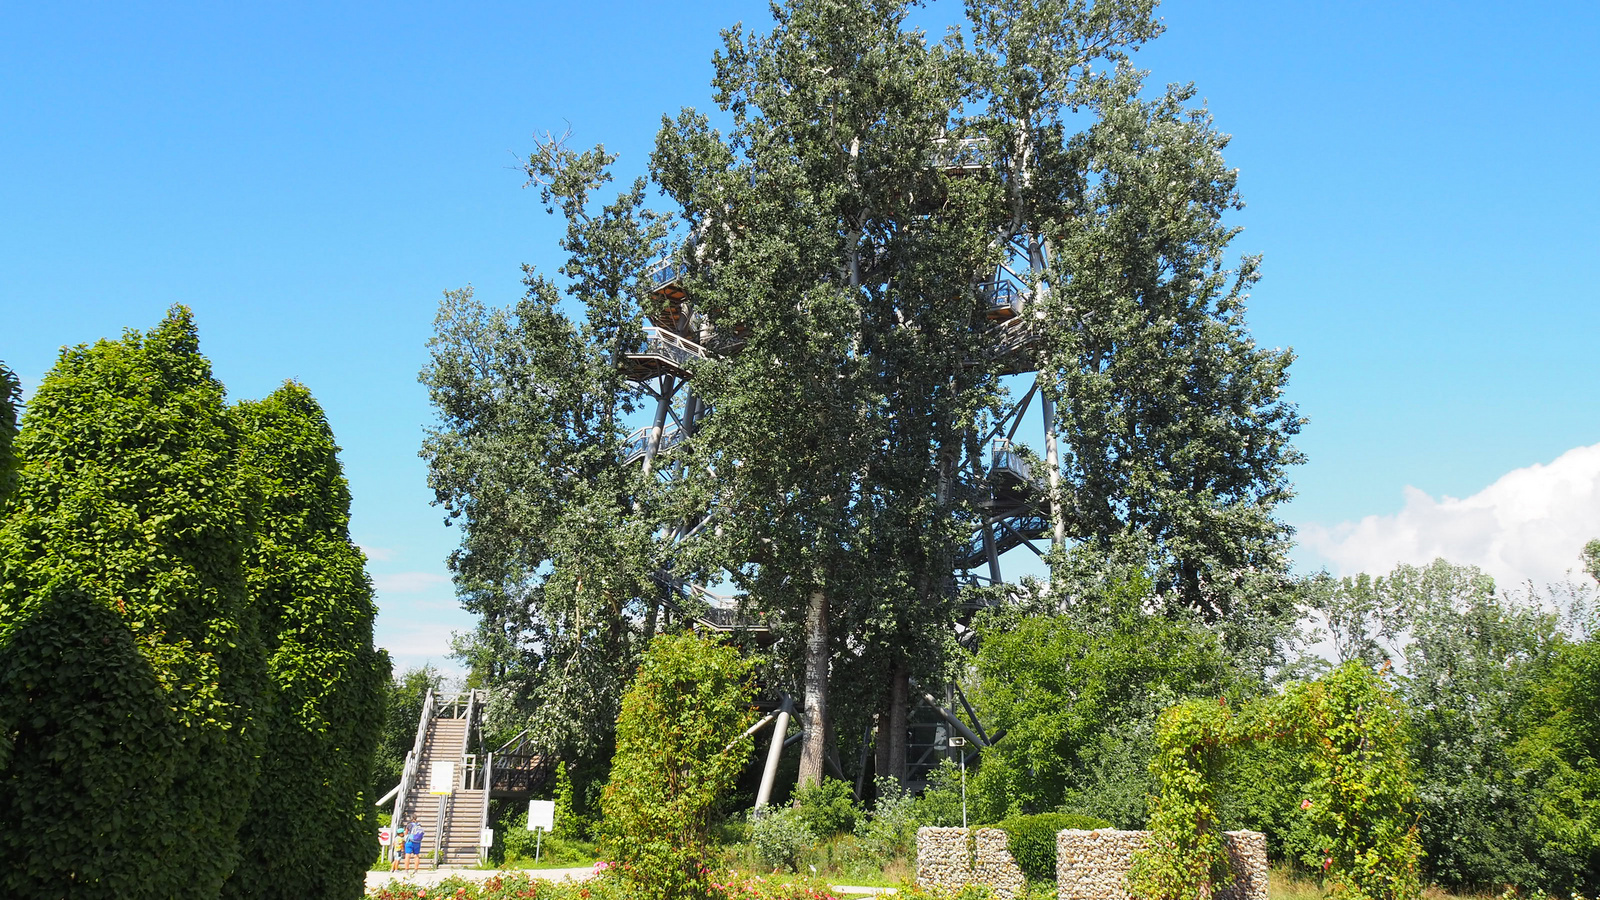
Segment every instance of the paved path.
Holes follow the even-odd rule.
[[[568,879],[580,881],[593,877],[593,868],[588,866],[576,868],[513,870],[446,869],[431,870],[424,868],[414,873],[392,873],[388,871],[369,871],[366,875],[365,889],[370,892],[393,883],[407,883],[420,887],[430,887],[450,877],[455,876],[474,881],[483,881],[492,876],[521,872],[532,878],[557,881]],[[838,885],[829,886],[841,896],[891,895],[897,892],[895,888]]]
[[[532,878],[557,881],[566,879],[585,880],[593,876],[593,866],[574,868],[535,869],[525,870],[507,870],[453,869],[443,868],[435,870],[420,868],[414,873],[379,871],[368,871],[365,884],[368,892],[395,882],[412,884],[418,886],[431,886],[451,877],[459,877],[467,880],[484,881],[490,877],[520,871]]]

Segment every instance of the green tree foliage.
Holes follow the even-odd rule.
[[[717,334],[740,334],[742,349],[696,367],[693,388],[716,412],[684,447],[686,495],[709,497],[719,528],[701,530],[682,552],[691,573],[726,571],[783,630],[784,681],[803,694],[806,729],[800,781],[819,782],[832,721],[830,687],[860,671],[865,688],[881,690],[889,671],[934,671],[951,610],[941,590],[960,529],[949,488],[953,457],[995,388],[992,372],[964,363],[982,358],[981,309],[972,282],[993,261],[987,207],[999,205],[992,183],[954,183],[929,163],[963,90],[953,58],[906,27],[907,3],[796,2],[773,7],[777,25],[766,34],[729,31],[712,80],[718,103],[733,119],[725,137],[692,109],[663,124],[651,164],[697,236],[691,291]],[[848,633],[860,654],[839,652]]]
[[[1190,106],[1194,87],[1171,87],[1155,100],[1141,100],[1142,76],[1124,65],[1112,74],[1085,79],[1099,119],[1066,147],[1082,167],[1055,175],[1082,179],[1053,213],[1057,252],[1044,276],[1052,290],[1046,303],[1045,382],[1058,401],[1068,535],[1109,550],[1119,536],[1133,534],[1152,542],[1157,590],[1212,620],[1238,615],[1261,591],[1260,581],[1282,576],[1288,532],[1272,513],[1292,493],[1285,470],[1303,458],[1289,443],[1304,421],[1282,397],[1292,353],[1258,348],[1245,327],[1244,302],[1258,275],[1258,259],[1248,257],[1231,270],[1225,254],[1238,229],[1224,224],[1223,215],[1240,205],[1234,170],[1221,157],[1228,138],[1214,129],[1208,113]]]
[[[711,896],[706,868],[712,818],[751,752],[751,741],[741,734],[752,721],[750,664],[733,648],[692,635],[657,635],[643,656],[637,675],[624,697],[617,727],[617,751],[602,803],[603,827],[610,847],[634,895],[649,900],[698,900]]]
[[[1331,894],[1363,900],[1414,900],[1421,895],[1420,846],[1416,828],[1415,789],[1410,779],[1405,717],[1400,702],[1378,674],[1361,662],[1349,662],[1314,683],[1292,683],[1281,696],[1265,698],[1236,711],[1224,700],[1191,700],[1162,713],[1152,770],[1158,789],[1151,812],[1149,849],[1137,858],[1129,883],[1134,894],[1156,900],[1188,900],[1210,896],[1212,888],[1233,879],[1220,814],[1227,758],[1246,742],[1278,742],[1306,756],[1308,777],[1300,786],[1305,830],[1312,838],[1303,862],[1324,872]]]
[[[384,717],[384,685],[390,669],[386,654],[371,643],[375,606],[363,556],[348,535],[350,495],[324,411],[303,386],[290,381],[263,401],[243,403],[235,411],[245,440],[240,464],[257,496],[254,543],[247,556],[247,580],[260,620],[267,656],[268,698],[258,719],[265,732],[261,772],[240,837],[243,856],[223,892],[226,897],[359,897],[364,889],[363,874],[370,863],[374,818],[369,776]]]
[[[1387,578],[1406,603],[1410,640],[1403,650],[1405,669],[1400,688],[1410,713],[1411,751],[1417,773],[1422,840],[1432,878],[1445,885],[1490,886],[1499,883],[1538,885],[1547,883],[1546,848],[1528,823],[1536,817],[1538,782],[1529,778],[1509,753],[1517,739],[1521,709],[1540,669],[1547,664],[1556,636],[1555,616],[1496,594],[1493,581],[1479,571],[1438,561],[1423,569],[1399,567]]]
[[[20,486],[7,503],[0,531],[0,670],[9,683],[0,698],[0,819],[9,838],[0,884],[19,897],[214,898],[239,858],[237,834],[254,787],[262,734],[253,712],[261,702],[265,667],[243,569],[249,537],[245,494],[237,476],[238,426],[223,405],[223,389],[200,352],[190,311],[176,306],[155,330],[65,350],[32,399],[15,445],[21,460]]]
[[[1522,726],[1511,752],[1512,759],[1537,787],[1533,800],[1537,810],[1533,837],[1542,846],[1546,889],[1592,895],[1600,891],[1600,621],[1594,620],[1594,609],[1585,609],[1580,620],[1570,623],[1572,634],[1558,636],[1547,664],[1541,667],[1527,692],[1527,702],[1519,712]],[[1591,541],[1585,548],[1585,570],[1600,580],[1600,541]]]
[[[1532,720],[1523,712],[1560,639],[1556,616],[1531,603],[1498,593],[1491,577],[1476,569],[1439,560],[1421,568],[1402,564],[1386,575],[1313,579],[1306,596],[1327,627],[1341,658],[1374,664],[1393,659],[1403,672],[1396,685],[1406,705],[1421,816],[1419,829],[1431,879],[1452,887],[1487,887],[1503,883],[1553,887],[1570,881],[1572,862],[1527,823],[1537,818],[1542,777],[1512,754]]]
[[[511,310],[488,310],[466,290],[447,294],[438,314],[429,365],[420,373],[440,418],[421,449],[437,501],[463,532],[462,546],[449,559],[464,606],[480,616],[478,631],[464,649],[476,676],[492,686],[490,716],[505,729],[527,723],[542,746],[565,757],[593,757],[609,750],[619,697],[639,651],[642,626],[655,618],[636,609],[640,598],[657,596],[650,577],[659,565],[650,542],[655,523],[638,472],[621,468],[622,417],[634,408],[636,390],[621,376],[621,356],[641,339],[637,312],[646,287],[641,280],[646,264],[659,253],[660,229],[641,207],[645,187],[639,182],[610,205],[599,207],[592,195],[609,181],[613,157],[600,149],[578,155],[552,139],[531,156],[526,169],[548,209],[560,208],[568,227],[565,235],[567,294],[585,313],[580,325],[558,309],[561,292],[551,280],[527,268],[525,297]]]
[[[904,0],[797,0],[775,5],[771,31],[730,30],[715,58],[714,95],[729,124],[725,133],[692,108],[661,125],[651,175],[677,206],[685,241],[678,258],[708,358],[690,363],[694,410],[664,483],[622,472],[619,422],[640,395],[617,374],[621,356],[637,347],[648,302],[640,276],[664,236],[637,183],[603,209],[593,200],[613,157],[545,140],[527,165],[544,203],[566,219],[566,293],[587,318],[581,327],[556,310],[557,287],[530,272],[528,296],[509,313],[489,313],[464,293],[446,298],[425,379],[442,421],[424,447],[437,496],[465,532],[453,564],[463,598],[484,622],[469,651],[506,691],[496,702],[561,749],[603,748],[605,722],[640,639],[653,631],[661,597],[652,574],[731,584],[775,627],[773,686],[803,695],[802,782],[817,784],[838,730],[835,712],[861,729],[881,710],[893,742],[908,674],[943,678],[950,656],[952,560],[983,514],[973,482],[986,464],[973,438],[998,417],[1018,360],[990,329],[987,283],[1012,246],[1026,248],[1027,317],[1011,335],[1033,332],[1043,393],[1060,408],[1050,502],[1064,541],[1108,549],[1130,539],[1148,546],[1157,597],[1215,622],[1281,616],[1284,531],[1272,511],[1285,498],[1299,416],[1281,397],[1291,354],[1254,347],[1242,313],[1256,261],[1230,261],[1224,216],[1238,205],[1234,174],[1221,160],[1226,141],[1184,88],[1149,99],[1128,55],[1160,32],[1150,0],[1080,3],[970,2],[966,27],[937,44],[911,28]]]
[[[20,383],[13,373],[0,361],[0,504],[4,501],[14,489],[17,476],[18,462],[13,445],[18,432],[18,422],[20,402]]]
[[[375,752],[371,789],[374,798],[383,796],[398,785],[403,775],[406,754],[413,749],[427,692],[431,690],[437,693],[443,689],[444,675],[430,666],[422,666],[390,678],[385,689],[384,716],[379,743]]]
[[[1580,642],[1560,642],[1549,665],[1534,683],[1528,703],[1522,714],[1527,727],[1511,750],[1512,758],[1537,781],[1533,838],[1540,844],[1545,869],[1545,885],[1553,890],[1580,891],[1588,895],[1600,890],[1600,638],[1592,636]]]
[[[981,769],[973,780],[973,802],[979,820],[995,821],[1013,814],[1051,812],[1059,807],[1107,819],[1122,828],[1136,828],[1146,819],[1145,798],[1150,791],[1148,764],[1154,749],[1155,722],[1162,710],[1183,699],[1228,692],[1236,680],[1217,637],[1199,624],[1141,613],[1150,582],[1134,580],[1113,585],[1102,610],[1074,610],[1066,614],[1032,615],[1022,608],[997,611],[980,620],[980,645],[976,660],[975,700],[991,735],[1005,729],[1004,738],[983,752]]]

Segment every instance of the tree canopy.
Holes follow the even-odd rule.
[[[1227,142],[1187,86],[1150,91],[1129,55],[1161,32],[1150,2],[968,3],[966,26],[935,42],[908,25],[909,4],[898,0],[800,0],[776,5],[770,31],[729,30],[714,60],[713,92],[725,130],[691,107],[661,121],[650,173],[674,206],[670,217],[645,210],[645,183],[599,205],[614,157],[547,137],[527,162],[530,181],[567,222],[561,284],[529,269],[527,295],[510,311],[489,311],[464,291],[446,295],[425,380],[441,416],[423,449],[438,498],[464,535],[452,563],[463,600],[483,618],[468,655],[505,688],[498,703],[556,745],[582,751],[606,741],[589,709],[611,710],[640,640],[693,612],[684,585],[727,585],[775,634],[767,688],[799,695],[805,724],[800,779],[815,784],[836,747],[837,717],[891,736],[879,768],[904,776],[904,720],[910,676],[944,680],[967,545],[997,528],[985,437],[1002,433],[1029,372],[1051,418],[1042,454],[1019,447],[1041,474],[1025,489],[1058,550],[1142,545],[1157,608],[1216,622],[1282,601],[1286,530],[1272,511],[1286,497],[1300,417],[1282,398],[1291,354],[1254,346],[1243,313],[1258,261],[1229,257],[1237,180],[1220,155]],[[624,429],[655,407],[636,452]],[[670,233],[680,237],[664,268],[653,265]]]

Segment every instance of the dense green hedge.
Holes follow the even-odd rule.
[[[0,734],[11,736],[0,773],[0,825],[7,837],[6,857],[28,862],[0,870],[0,888],[18,897],[215,898],[238,857],[237,835],[256,776],[260,739],[253,717],[264,681],[264,664],[245,584],[246,508],[236,475],[237,430],[206,360],[200,356],[192,317],[180,306],[151,332],[64,351],[31,400],[16,441],[22,475],[0,528],[0,667],[9,682]]]
[[[20,385],[15,375],[0,361],[0,502],[4,502],[14,488],[16,477],[17,461],[14,450],[20,402]]]
[[[241,898],[359,897],[377,823],[368,780],[383,720],[384,689],[389,673],[388,656],[371,645],[375,608],[363,556],[348,535],[350,495],[325,414],[306,388],[291,381],[263,401],[238,405],[236,412],[244,443],[240,465],[255,496],[254,545],[247,555],[247,579],[261,617],[272,701],[263,718],[267,734],[261,774],[241,836],[243,856],[223,896]]]
[[[189,310],[176,306],[155,330],[64,351],[30,403],[15,439],[16,490],[0,500],[0,833],[5,835],[0,891],[17,898],[78,898],[359,897],[372,843],[371,764],[381,725],[387,658],[372,646],[373,601],[361,554],[348,539],[349,494],[324,415],[302,386],[290,384],[265,401],[230,409],[199,348]],[[15,381],[0,377],[0,443],[10,442]]]
[[[1064,813],[1011,816],[993,826],[1006,831],[1011,854],[1027,879],[1054,882],[1056,878],[1057,846],[1057,833],[1066,829],[1092,830],[1110,827],[1110,823],[1094,817]]]

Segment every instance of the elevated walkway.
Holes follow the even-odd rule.
[[[692,340],[660,327],[652,325],[644,327],[645,337],[643,345],[634,352],[625,355],[623,364],[624,376],[633,381],[644,381],[664,375],[687,378],[689,374],[689,366],[696,361],[712,358],[712,354],[704,347]]]

